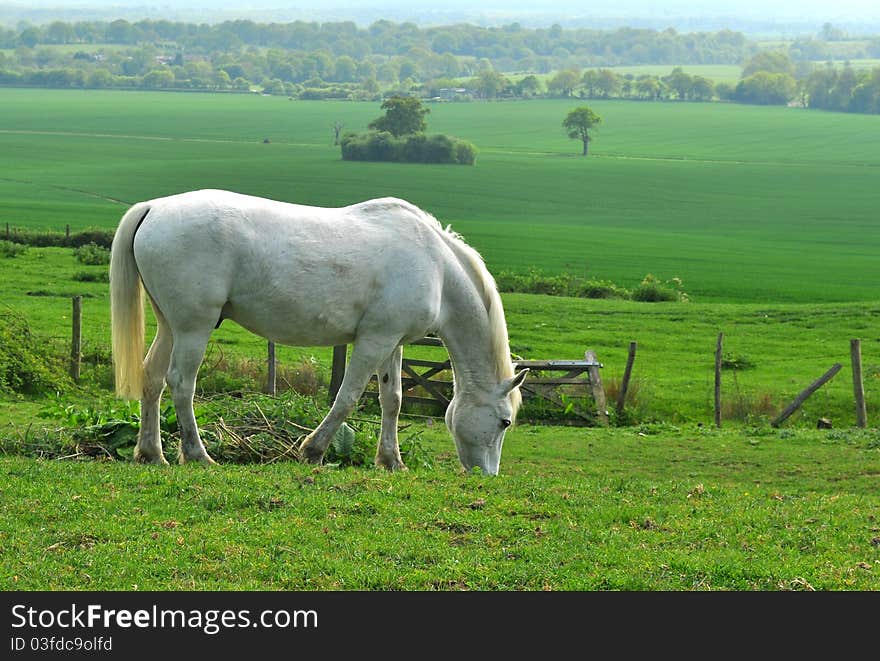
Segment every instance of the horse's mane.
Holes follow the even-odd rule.
[[[495,279],[488,270],[482,257],[477,251],[466,243],[460,234],[452,230],[451,225],[444,228],[436,218],[420,209],[420,217],[434,228],[459,261],[475,286],[480,295],[488,316],[490,339],[490,346],[495,374],[499,382],[515,375],[511,359],[507,326],[501,299]],[[511,400],[514,416],[521,403],[521,396],[518,387],[511,392]]]

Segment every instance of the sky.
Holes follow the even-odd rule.
[[[149,7],[153,9],[165,7],[176,9],[187,7],[199,8],[208,7],[228,9],[257,10],[275,8],[321,9],[376,9],[387,8],[432,11],[467,10],[479,11],[554,12],[571,14],[612,16],[627,15],[653,16],[668,14],[697,16],[748,15],[768,18],[802,16],[843,16],[851,18],[880,16],[880,2],[873,0],[705,0],[698,2],[683,0],[617,0],[606,3],[594,3],[581,0],[554,0],[537,4],[534,0],[254,0],[183,0],[176,2],[165,0],[27,0],[0,0],[0,5],[22,5],[30,7]]]
[[[518,22],[527,27],[546,27],[554,23],[574,27],[608,27],[626,25],[659,29],[675,27],[683,31],[719,29],[725,27],[750,33],[815,33],[826,21],[853,34],[880,32],[880,0],[662,0],[613,0],[606,2],[583,0],[431,0],[0,0],[0,18],[8,22],[16,17],[15,8],[22,8],[33,21],[46,22],[55,18],[48,9],[57,9],[66,21],[76,17],[104,19],[111,8],[125,8],[119,16],[130,19],[162,17],[172,20],[207,22],[246,18],[262,22],[298,20],[321,22],[351,20],[364,26],[383,17],[396,22],[408,20],[424,25],[466,22],[484,25],[501,25]],[[97,10],[101,16],[86,16],[81,10]]]

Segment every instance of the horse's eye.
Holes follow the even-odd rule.
[[[501,419],[500,424],[501,428],[504,429],[508,428],[511,424],[511,420],[507,419]]]

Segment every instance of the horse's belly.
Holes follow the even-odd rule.
[[[328,306],[318,309],[306,302],[286,301],[282,300],[268,301],[254,300],[250,302],[237,301],[224,308],[224,318],[229,318],[252,332],[278,343],[296,346],[327,346],[351,343],[354,339],[359,320],[363,312],[363,307],[351,304]]]

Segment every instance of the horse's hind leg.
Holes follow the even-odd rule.
[[[314,431],[302,443],[299,448],[301,459],[319,465],[333,437],[346,417],[354,410],[360,397],[363,393],[371,375],[376,372],[380,363],[385,360],[397,343],[389,344],[388,338],[375,339],[362,337],[356,340],[340,389],[329,412]]]
[[[377,372],[379,383],[379,399],[382,411],[381,432],[374,464],[391,470],[407,470],[401,457],[398,443],[397,428],[402,399],[401,376],[402,347],[398,346],[387,360],[382,364]]]
[[[160,431],[159,417],[161,396],[165,386],[165,378],[169,366],[172,348],[172,334],[161,312],[153,305],[157,320],[157,333],[144,361],[144,383],[141,404],[141,424],[134,455],[135,461],[146,463],[155,463],[168,464],[163,454]]]
[[[166,379],[172,395],[177,416],[177,422],[181,437],[179,461],[183,463],[190,461],[197,461],[205,463],[215,463],[208,454],[200,437],[193,409],[193,400],[198,369],[204,357],[205,351],[212,329],[210,326],[204,331],[177,332],[174,336],[170,365]]]

